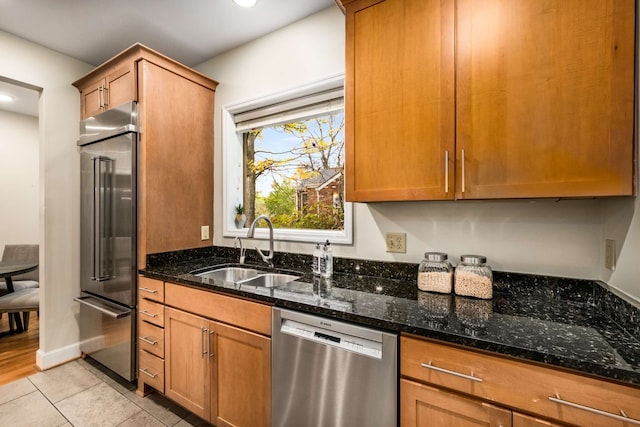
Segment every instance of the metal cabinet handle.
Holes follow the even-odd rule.
[[[140,312],[140,313],[150,317],[154,318],[158,317],[158,314],[150,312],[146,310],[144,310]]]
[[[207,351],[205,349],[205,332],[208,332],[208,329],[206,329],[203,327],[201,327],[201,359],[204,359],[204,357],[207,353]]]
[[[640,420],[630,418],[626,415],[624,411],[620,410],[622,415],[615,414],[587,406],[572,402],[561,399],[558,393],[554,396],[549,396],[548,400],[553,401],[552,402],[568,406],[588,412],[604,416],[628,423],[638,425],[640,425]]]
[[[144,336],[146,337],[139,337],[140,340],[147,343],[151,345],[155,345],[159,342],[156,340],[152,340],[148,339],[148,337]]]
[[[461,192],[464,193],[465,191],[465,151],[463,148],[461,151],[461,164],[462,162],[461,169],[461,176],[462,180],[461,187]]]
[[[448,150],[445,150],[445,193],[449,193],[449,177],[448,179],[449,171],[449,155]]]
[[[144,374],[150,377],[155,379],[158,375],[159,374],[153,374],[147,371],[148,368],[140,368],[139,371]]]
[[[102,107],[102,92],[103,88],[101,85],[98,89],[98,95],[97,99],[98,103],[98,109],[99,111]]]
[[[476,377],[472,375],[468,375],[442,368],[438,367],[432,365],[432,362],[427,363],[429,364],[421,363],[421,367],[437,371],[443,373],[470,380],[476,382],[481,383],[484,381],[480,378]]]
[[[158,293],[158,290],[153,289],[144,287],[139,287],[139,290],[150,293]]]
[[[211,358],[215,356],[215,352],[213,351],[211,351],[211,335],[212,335],[216,332],[210,331],[209,330],[208,337],[208,343],[207,345],[209,353],[209,357]]]
[[[106,110],[108,108],[109,104],[109,89],[105,87],[103,90],[103,106],[105,109]]]

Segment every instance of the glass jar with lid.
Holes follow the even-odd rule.
[[[443,293],[450,293],[452,289],[453,268],[451,264],[447,259],[447,254],[438,252],[427,252],[419,266],[418,277],[418,288],[423,291],[427,291]]]
[[[462,255],[460,264],[456,267],[454,285],[456,295],[469,296],[484,299],[491,299],[493,295],[493,279],[491,267],[486,264],[486,257],[479,255]]]

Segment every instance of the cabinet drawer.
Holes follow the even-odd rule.
[[[411,381],[400,379],[401,404],[400,417],[402,427],[426,425],[424,420],[429,420],[429,425],[452,426],[475,425],[508,427],[512,425],[512,414],[510,410],[486,403],[476,399],[466,397],[427,386]]]
[[[139,324],[139,347],[141,350],[145,350],[161,358],[164,358],[164,329],[158,326],[152,324],[142,320]]]
[[[166,304],[193,313],[265,335],[271,336],[271,307],[267,305],[197,289],[170,283],[166,283]]]
[[[148,277],[139,276],[138,281],[138,294],[140,298],[142,298],[164,303],[164,282],[158,280],[147,278]]]
[[[401,374],[406,377],[464,392],[497,403],[501,403],[555,419],[580,425],[629,425],[613,418],[588,410],[592,408],[619,416],[623,412],[630,418],[640,420],[640,388],[616,384],[555,369],[518,361],[418,339],[401,336]],[[575,404],[583,406],[578,408]]]
[[[158,326],[164,327],[164,307],[162,304],[152,301],[144,299],[139,299],[139,319],[142,321],[146,321],[154,324]]]
[[[143,383],[147,384],[163,394],[164,392],[164,360],[144,351],[139,351],[139,370],[138,374],[139,378]]]

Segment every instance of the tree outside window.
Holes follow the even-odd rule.
[[[275,227],[297,229],[344,230],[344,113],[341,111],[291,122],[251,129],[242,134],[243,148],[244,197],[243,201],[248,223],[261,214],[269,215]]]

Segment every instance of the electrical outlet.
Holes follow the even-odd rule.
[[[390,232],[386,233],[385,232],[386,252],[402,253],[406,253],[406,233],[401,233]]]
[[[611,271],[615,271],[616,265],[616,241],[612,239],[605,239],[605,267]]]
[[[201,226],[201,240],[209,240],[209,227],[208,225],[206,226]]]

